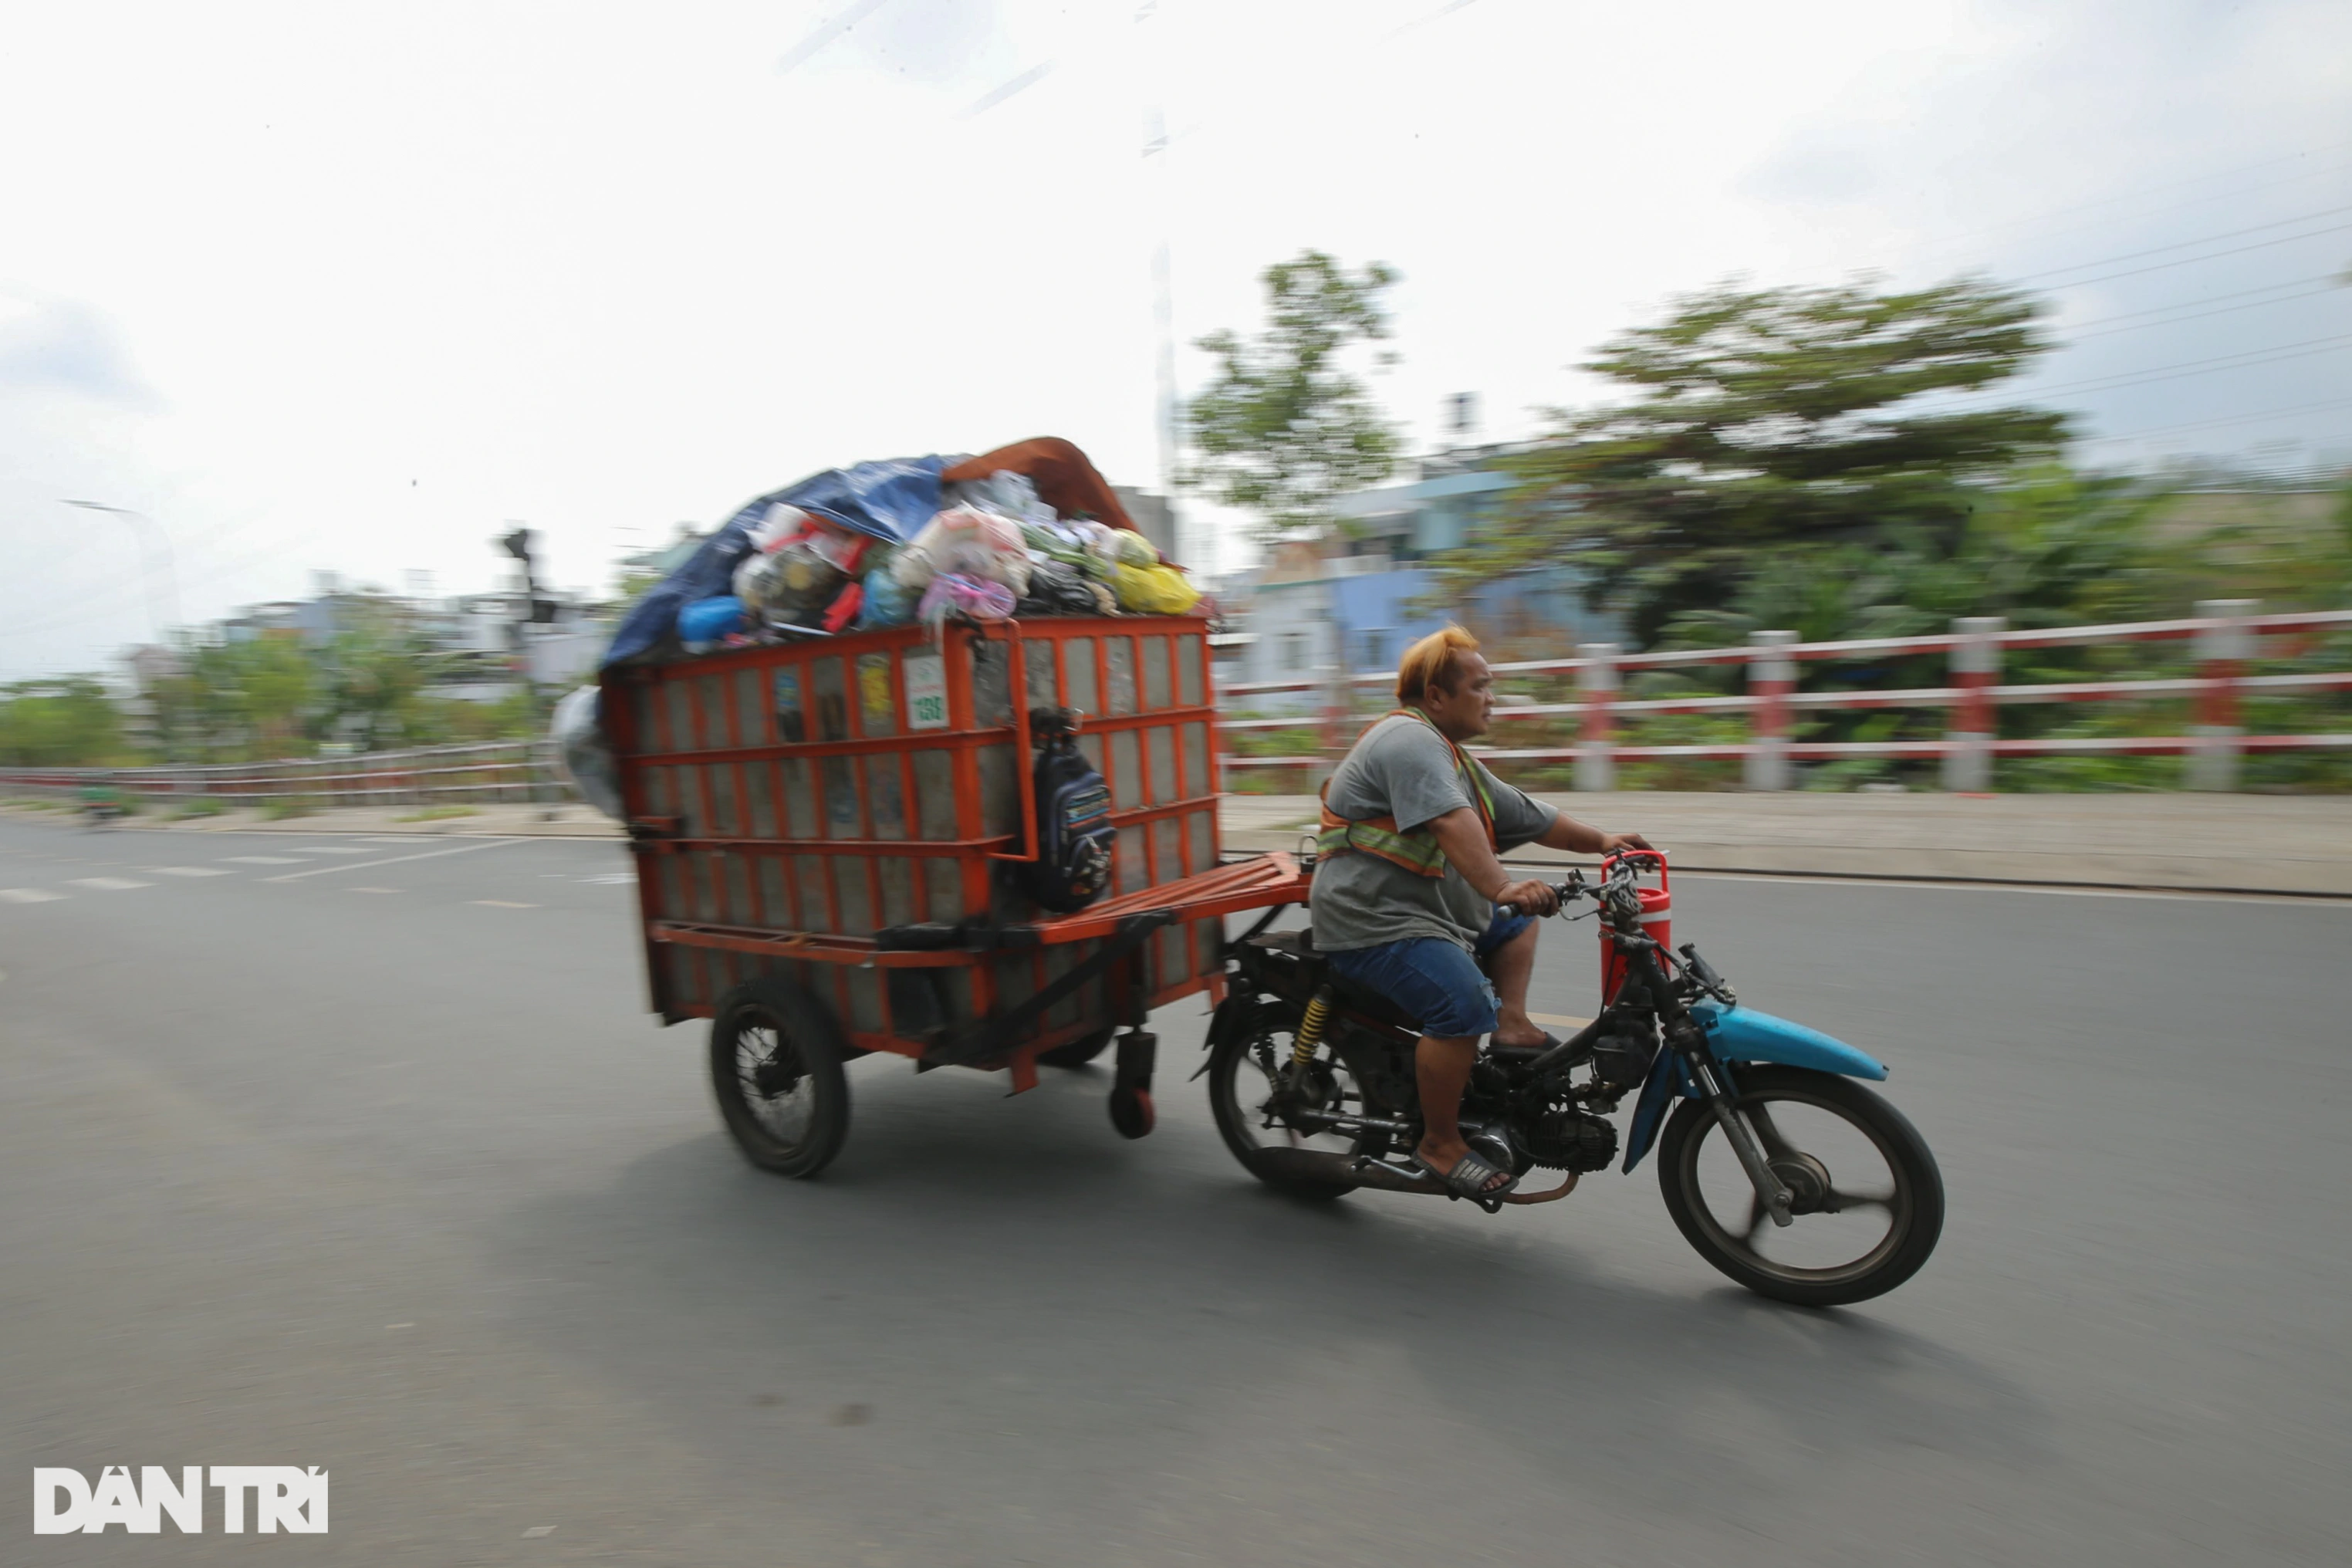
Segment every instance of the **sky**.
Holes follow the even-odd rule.
[[[2279,467],[2351,459],[2352,262],[2352,7],[2340,0],[1598,5],[1573,0],[820,0],[811,5],[41,5],[16,4],[0,60],[0,680],[99,668],[154,627],[311,591],[320,572],[398,591],[477,592],[504,581],[492,537],[520,521],[538,531],[557,585],[604,591],[618,557],[813,471],[856,460],[1066,436],[1117,482],[1158,485],[1156,251],[1167,246],[1175,341],[1258,324],[1262,268],[1307,247],[1393,265],[1396,364],[1373,384],[1416,453],[1439,446],[1446,395],[1478,394],[1484,440],[1522,439],[1608,389],[1574,367],[1612,335],[1713,284],[1927,283],[1976,271],[2045,292],[2063,343],[2016,391],[2078,415],[2085,460],[2126,467],[2196,454]],[[1235,521],[1193,508],[1185,554],[1213,571],[1245,561]],[[1179,389],[1205,383],[1207,357],[1180,345]]]

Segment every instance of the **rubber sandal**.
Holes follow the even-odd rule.
[[[1506,1051],[1517,1054],[1536,1053],[1553,1049],[1562,1042],[1547,1029],[1540,1041],[1529,1045],[1513,1046],[1501,1044],[1489,1036],[1488,1047],[1490,1051]]]
[[[1475,1152],[1467,1153],[1448,1171],[1441,1172],[1416,1152],[1412,1157],[1415,1166],[1435,1179],[1454,1196],[1468,1198],[1486,1205],[1498,1205],[1502,1197],[1517,1187],[1518,1178],[1486,1162]],[[1498,1175],[1506,1179],[1499,1184],[1489,1187],[1486,1184]]]

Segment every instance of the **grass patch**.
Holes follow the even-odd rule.
[[[260,821],[288,820],[313,815],[318,808],[308,800],[293,796],[277,796],[265,801],[259,811]]]
[[[396,822],[410,823],[449,819],[478,815],[478,807],[458,804],[446,804],[426,806],[394,818]]]
[[[222,815],[226,808],[224,803],[215,796],[199,795],[182,802],[170,813],[171,820],[188,820],[208,818]]]

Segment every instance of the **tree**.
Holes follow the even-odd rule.
[[[1228,330],[1212,333],[1196,343],[1218,360],[1216,378],[1185,410],[1188,435],[1198,460],[1179,482],[1205,491],[1222,504],[1255,512],[1269,539],[1327,525],[1332,498],[1377,483],[1394,471],[1399,444],[1394,431],[1379,415],[1368,387],[1341,363],[1352,345],[1388,339],[1389,322],[1381,296],[1399,277],[1388,265],[1373,261],[1354,274],[1327,254],[1311,249],[1263,273],[1270,326],[1262,335],[1245,342]],[[1384,365],[1394,358],[1382,353],[1374,363]]]
[[[0,763],[21,766],[77,766],[111,763],[120,760],[123,748],[120,714],[96,676],[78,675],[18,682],[0,689]]]
[[[1744,290],[1727,287],[1681,300],[1664,322],[1622,333],[1582,367],[1632,391],[1631,402],[1579,414],[1555,410],[1553,433],[1511,463],[1520,482],[1501,517],[1445,563],[1457,585],[1534,564],[1564,561],[1580,569],[1591,601],[1619,600],[1644,643],[1675,615],[1720,605],[1769,553],[1790,545],[1882,545],[1901,537],[1948,552],[1987,487],[2022,463],[2053,455],[2066,436],[2062,414],[1965,400],[2016,373],[2048,346],[2033,327],[2042,306],[2024,294],[1979,279],[1961,279],[1915,292],[1882,292],[1870,286]]]

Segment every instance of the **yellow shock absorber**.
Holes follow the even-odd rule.
[[[1291,1065],[1294,1069],[1303,1068],[1318,1050],[1330,1005],[1330,991],[1327,988],[1318,988],[1307,1005],[1296,1032]]]

